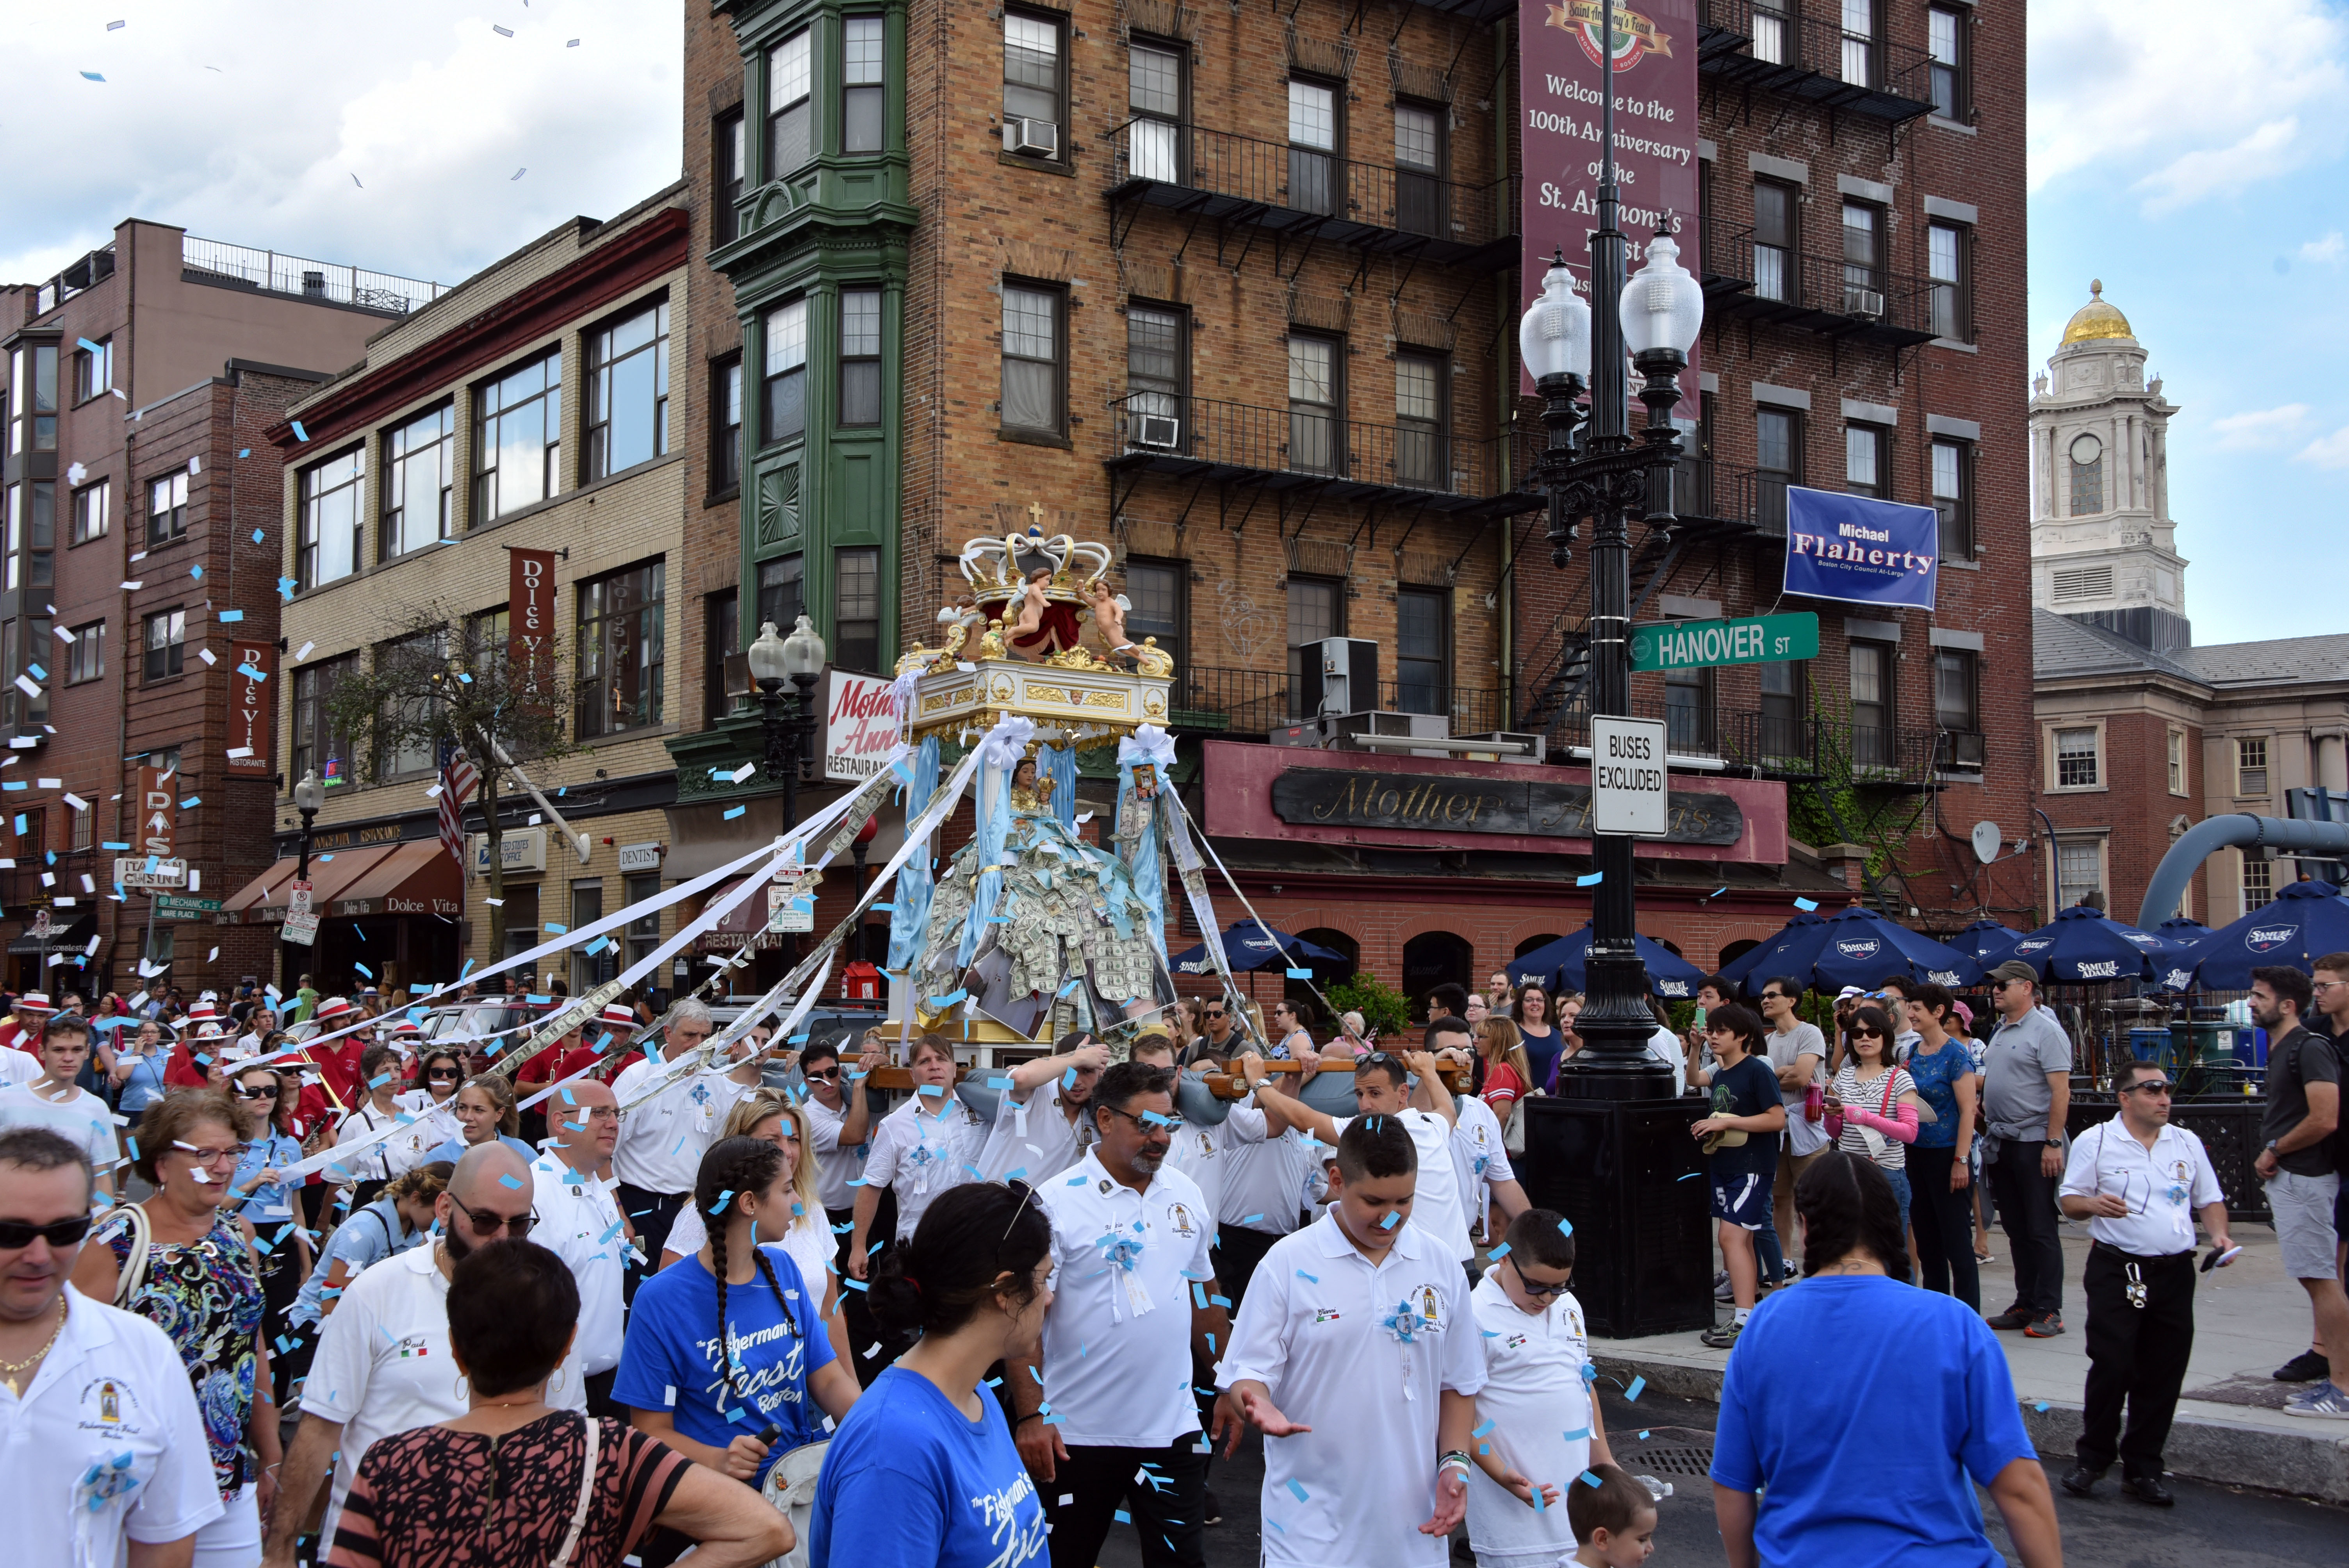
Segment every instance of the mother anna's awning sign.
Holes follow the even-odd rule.
[[[1784,588],[1786,593],[1851,602],[1935,607],[1938,566],[1938,518],[1932,508],[1895,503],[1855,495],[1791,487],[1786,490],[1787,540]]]

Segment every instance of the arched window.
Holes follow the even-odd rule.
[[[1513,954],[1513,958],[1522,958],[1541,947],[1562,939],[1562,934],[1542,934],[1526,938],[1517,944]]]
[[[1474,983],[1474,946],[1466,939],[1447,932],[1430,932],[1408,940],[1403,949],[1402,988],[1417,1013],[1426,994],[1440,985],[1453,984],[1466,987]]]
[[[1757,939],[1743,939],[1727,944],[1721,951],[1718,959],[1718,967],[1724,968],[1736,960],[1761,944]]]

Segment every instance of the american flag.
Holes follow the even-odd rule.
[[[464,844],[460,823],[462,810],[479,783],[479,773],[461,751],[451,748],[444,758],[440,771],[438,812],[440,838],[443,846],[462,869],[464,859]]]

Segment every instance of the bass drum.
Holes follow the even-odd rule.
[[[766,1568],[806,1568],[809,1561],[809,1534],[817,1484],[824,1452],[830,1444],[828,1440],[788,1449],[771,1467],[761,1491],[768,1502],[788,1517],[795,1541],[792,1552],[770,1562]]]

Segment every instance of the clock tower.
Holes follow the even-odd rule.
[[[2163,397],[2160,379],[2145,380],[2146,353],[2121,311],[2101,298],[2101,281],[2093,281],[2090,301],[2072,316],[2045,373],[2034,379],[2029,416],[2033,452],[2032,531],[2033,604],[2101,626],[2158,653],[2191,645],[2183,596],[2184,561],[2174,550],[2174,524],[2168,512],[2166,428],[2177,408]]]

